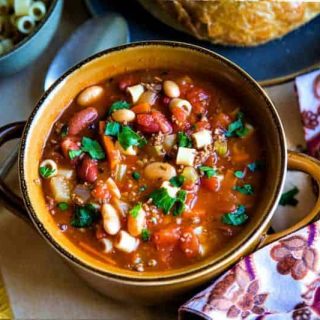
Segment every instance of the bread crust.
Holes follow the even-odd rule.
[[[320,2],[285,1],[269,0],[238,1],[234,0],[223,0],[219,1],[213,0],[206,1],[198,0],[139,0],[140,3],[158,19],[174,28],[188,33],[199,39],[204,39],[218,44],[238,46],[255,46],[283,36],[314,18],[320,13]]]

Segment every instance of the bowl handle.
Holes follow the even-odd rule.
[[[30,223],[29,217],[22,198],[15,194],[7,185],[3,180],[3,177],[0,177],[0,200],[7,209],[11,211],[17,216]],[[22,133],[26,122],[16,122],[4,126],[0,128],[0,148],[7,142],[14,139],[21,138]]]
[[[310,223],[316,218],[320,211],[320,161],[316,160],[316,159],[304,154],[292,151],[288,151],[288,170],[295,170],[304,172],[308,174],[317,182],[318,190],[317,200],[315,205],[311,212],[307,215],[300,221],[295,224],[291,227],[282,231],[269,235],[267,234],[259,244],[259,248],[277,240],[300,229],[304,227]]]

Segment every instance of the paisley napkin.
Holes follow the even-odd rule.
[[[180,319],[197,319],[220,320],[228,319],[269,320],[320,320],[320,314],[320,233],[320,220],[267,246],[244,258],[230,270],[218,278],[206,289],[195,296],[179,308]],[[298,77],[295,83],[308,152],[311,155],[320,158],[320,69],[311,73]]]

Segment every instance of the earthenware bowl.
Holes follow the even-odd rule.
[[[32,222],[39,232],[47,241],[72,267],[86,282],[102,293],[119,299],[141,303],[157,303],[178,295],[204,283],[228,268],[242,257],[260,246],[298,229],[310,222],[319,211],[320,203],[319,198],[314,209],[301,221],[288,230],[272,235],[267,235],[268,227],[280,197],[287,169],[304,171],[314,177],[318,184],[320,180],[320,163],[307,156],[291,152],[287,153],[283,128],[275,108],[263,89],[244,71],[228,60],[212,52],[202,48],[183,43],[154,41],[148,42],[134,43],[105,51],[91,57],[69,70],[44,94],[26,123],[17,123],[8,125],[0,129],[0,145],[11,139],[20,137],[22,133],[19,160],[19,177],[23,200],[14,195],[4,183],[0,181],[0,197],[8,208],[21,217]],[[59,230],[47,208],[39,180],[38,167],[44,145],[53,124],[77,94],[86,87],[122,73],[146,68],[177,69],[200,72],[205,74],[208,80],[212,79],[219,82],[241,101],[245,112],[253,119],[261,134],[261,138],[266,151],[266,164],[263,191],[260,195],[260,200],[250,221],[244,228],[240,235],[231,240],[223,249],[202,261],[183,268],[161,272],[152,272],[138,273],[105,264],[83,251],[73,243]]]
[[[46,49],[57,29],[62,12],[63,4],[63,0],[52,0],[47,13],[43,20],[39,23],[33,32],[18,43],[8,52],[0,56],[0,77],[11,75],[21,70],[32,63]]]

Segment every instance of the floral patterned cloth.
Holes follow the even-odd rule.
[[[222,320],[226,319],[269,320],[320,320],[320,263],[319,259],[320,247],[320,220],[304,228],[251,254],[243,259],[231,269],[218,278],[206,289],[180,307],[179,312],[181,319],[195,319]],[[307,145],[308,153],[320,159],[320,70],[298,77],[295,82]]]
[[[202,319],[222,320],[226,319],[275,320],[320,320],[320,263],[319,259],[320,237],[320,221],[311,225],[265,247],[246,257],[230,270],[214,281],[212,285],[194,297],[179,309],[181,320],[188,313],[192,313]]]

